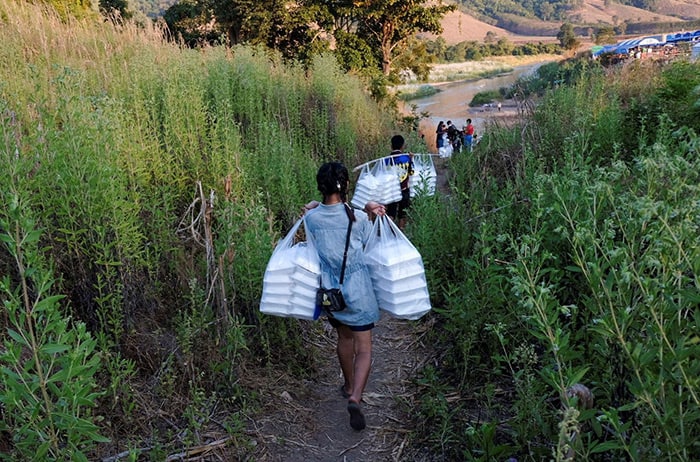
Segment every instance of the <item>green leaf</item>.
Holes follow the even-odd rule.
[[[619,412],[620,411],[628,411],[636,409],[639,405],[640,404],[636,402],[632,402],[624,405],[617,408]]]
[[[576,373],[569,378],[569,382],[568,385],[571,386],[579,382],[588,371],[590,367],[584,367],[576,372]]]
[[[615,441],[606,441],[593,447],[590,451],[592,453],[600,453],[612,450],[620,449],[621,445]]]
[[[20,333],[12,329],[8,328],[8,333],[10,337],[18,343],[20,344],[28,347],[29,345],[28,343]]]
[[[64,352],[70,349],[71,348],[67,345],[59,344],[46,344],[40,348],[40,352],[48,354],[56,354]]]

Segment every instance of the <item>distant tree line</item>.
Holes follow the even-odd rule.
[[[556,43],[529,43],[520,45],[516,45],[504,38],[498,38],[493,35],[488,34],[483,42],[475,41],[465,41],[452,45],[447,45],[446,41],[440,37],[434,40],[427,40],[425,43],[427,53],[435,57],[436,61],[446,63],[478,60],[493,56],[526,56],[542,54],[553,54],[560,53],[562,49],[561,45]]]
[[[488,0],[459,0],[459,3],[466,9],[497,20],[501,20],[509,15],[513,15],[528,18],[537,18],[544,21],[552,21],[565,20],[569,11],[580,4],[582,0],[502,0],[495,2]]]

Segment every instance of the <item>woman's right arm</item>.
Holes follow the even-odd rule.
[[[386,214],[385,206],[377,202],[373,201],[369,201],[365,204],[364,211],[368,214],[369,219],[373,221],[376,216],[382,216]]]
[[[319,201],[313,200],[304,205],[304,206],[301,211],[301,216],[302,216],[307,212],[317,207],[320,203]]]

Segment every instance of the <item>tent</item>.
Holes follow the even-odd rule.
[[[672,34],[667,34],[667,42],[687,42],[695,40],[700,36],[700,30],[692,32],[680,32]]]
[[[591,52],[593,57],[597,57],[603,54],[604,53],[608,53],[616,51],[617,45],[605,45],[603,46],[596,46],[592,47]]]
[[[618,43],[616,52],[621,54],[625,54],[630,52],[630,50],[640,47],[660,46],[666,43],[661,41],[655,37],[642,37],[644,38],[631,39],[623,41]]]

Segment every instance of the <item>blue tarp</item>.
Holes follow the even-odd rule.
[[[694,38],[700,37],[700,30],[696,30],[698,31],[681,32],[670,34],[668,34],[666,40],[669,42],[690,41]]]
[[[667,43],[674,43],[682,41],[692,41],[700,39],[700,30],[697,31],[683,32],[668,34],[664,37],[663,35],[650,36],[624,40],[612,45],[605,45],[602,47],[595,47],[591,50],[592,56],[597,57],[604,53],[610,53],[627,54],[633,49],[642,46],[661,46]]]

